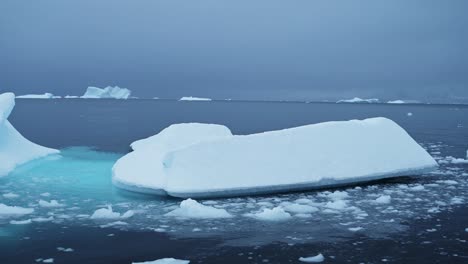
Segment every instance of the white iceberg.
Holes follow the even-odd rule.
[[[346,99],[337,101],[337,103],[379,103],[379,99],[376,98],[364,99],[357,97],[355,97],[351,99]]]
[[[54,149],[46,148],[29,141],[20,134],[10,123],[7,119],[14,107],[15,103],[15,95],[12,93],[0,94],[0,168],[0,177],[8,174],[18,166],[32,160],[52,154],[60,153],[59,151]]]
[[[392,100],[394,101],[389,101],[386,103],[391,104],[403,104],[406,102],[402,100]]]
[[[59,96],[55,96],[51,93],[46,93],[42,94],[31,94],[16,96],[16,98],[23,99],[51,99],[62,98]]]
[[[208,98],[195,97],[189,96],[187,97],[183,97],[178,100],[181,101],[212,101],[212,99]]]
[[[169,195],[182,198],[234,196],[314,189],[400,176],[416,175],[434,170],[438,167],[436,161],[397,124],[387,118],[370,118],[370,119],[333,122],[328,122],[282,130],[243,136],[235,136],[209,141],[202,142],[174,150],[166,155],[163,162],[166,181],[165,190]]]
[[[113,182],[118,187],[133,191],[187,198],[233,196],[316,189],[393,177],[422,174],[438,167],[436,161],[400,127],[391,120],[384,118],[370,118],[372,119],[330,122],[243,136],[233,136],[228,128],[219,125],[199,124],[179,124],[168,127],[155,136],[135,142],[131,145],[134,150],[116,162],[113,169]]]
[[[116,162],[113,168],[113,182],[115,186],[132,191],[154,194],[165,194],[164,190],[166,181],[165,174],[163,168],[163,159],[167,152],[181,148],[199,142],[233,136],[227,127],[221,125],[190,123],[180,124],[172,125],[162,131],[157,135],[144,139],[136,141],[131,144],[133,151],[120,159]]]
[[[21,216],[33,213],[35,209],[31,208],[25,208],[17,206],[10,206],[0,203],[0,217],[11,216],[15,217],[16,216]]]
[[[138,262],[134,262],[131,264],[188,264],[191,262],[188,260],[183,260],[171,258],[165,258],[161,259],[152,261]]]
[[[111,206],[106,207],[108,208],[101,208],[96,210],[90,217],[90,219],[97,220],[109,220],[122,219],[126,219],[131,217],[135,214],[134,213],[131,209],[122,214],[118,213],[119,212],[114,212]]]
[[[81,98],[90,99],[100,99],[104,98],[121,99],[127,99],[130,97],[131,93],[130,89],[125,88],[121,88],[117,86],[113,87],[109,86],[105,88],[92,87],[88,87],[85,93]]]
[[[324,257],[322,254],[318,254],[318,255],[310,257],[301,257],[300,256],[299,261],[307,263],[318,263],[323,262],[325,258]]]

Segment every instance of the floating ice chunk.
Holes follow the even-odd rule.
[[[419,185],[416,185],[412,187],[409,188],[410,190],[415,191],[421,191],[425,190],[425,187],[423,185],[417,184]]]
[[[20,196],[14,193],[8,192],[10,193],[3,194],[3,197],[5,198],[14,199],[12,198],[17,198]]]
[[[415,175],[434,170],[438,166],[434,159],[400,127],[391,120],[384,118],[372,118],[370,119],[323,123],[244,136],[234,136],[216,140],[202,142],[181,148],[168,153],[163,162],[167,181],[165,189],[168,194],[177,197],[200,197],[233,196],[319,188],[400,176]]]
[[[57,247],[57,250],[63,252],[74,252],[74,249],[71,248]]]
[[[105,228],[117,226],[123,226],[128,225],[128,223],[121,221],[115,221],[117,222],[113,222],[103,225],[99,226],[102,228]]]
[[[47,192],[39,194],[44,197],[49,197],[51,194]]]
[[[163,168],[163,158],[167,152],[177,149],[199,142],[233,136],[230,131],[226,126],[211,124],[186,123],[184,124],[178,124],[169,126],[156,135],[140,140],[134,142],[130,145],[134,151],[126,155],[117,161],[113,168],[113,183],[118,187],[129,190],[147,193],[165,194],[164,188],[166,180]]]
[[[63,207],[64,205],[59,203],[57,200],[52,200],[49,202],[48,202],[44,200],[39,200],[38,204],[40,205],[38,206],[49,208],[59,207]]]
[[[54,258],[50,258],[42,260],[43,263],[54,263]]]
[[[47,218],[46,217],[42,217],[32,218],[32,221],[35,222],[49,222],[54,220],[54,218],[55,217],[51,216]]]
[[[11,219],[10,224],[18,225],[31,224],[32,222],[32,220],[31,219],[27,219],[25,220],[12,220]]]
[[[15,103],[15,95],[12,93],[0,94],[0,168],[0,177],[8,174],[18,166],[29,161],[52,154],[58,153],[60,151],[43,147],[31,142],[22,136],[10,123],[7,119],[14,107]]]
[[[16,98],[23,99],[45,99],[60,98],[60,96],[55,96],[51,93],[46,93],[42,94],[31,94],[16,96]]]
[[[449,185],[457,185],[458,183],[457,181],[453,180],[439,180],[435,182],[440,183],[441,183]]]
[[[125,88],[121,88],[117,86],[113,87],[109,86],[105,88],[92,87],[88,87],[85,93],[81,98],[85,98],[90,99],[88,98],[97,99],[105,98],[120,99],[127,99],[131,96],[131,92],[130,90]]]
[[[131,264],[188,264],[191,262],[188,260],[183,260],[171,258],[165,258],[161,259],[152,261],[138,262],[134,262]]]
[[[374,200],[375,203],[382,204],[387,204],[391,202],[391,196],[389,195],[383,195]]]
[[[284,210],[284,209],[280,207],[276,207],[272,209],[265,208],[260,212],[247,214],[246,216],[265,221],[282,221],[287,220],[291,218],[291,215]]]
[[[348,228],[348,230],[352,232],[356,232],[365,229],[362,227],[351,227],[353,228]]]
[[[96,210],[90,217],[90,219],[99,220],[109,220],[122,219],[126,219],[132,217],[135,213],[131,210],[130,210],[121,215],[120,213],[116,212],[114,212],[111,206],[106,207],[108,208],[101,208]]]
[[[412,112],[408,112],[407,115],[407,116],[411,117],[409,116],[413,116],[413,113]]]
[[[325,258],[324,257],[322,254],[318,254],[318,255],[310,257],[301,257],[300,256],[299,261],[307,263],[318,263],[323,262]]]
[[[344,210],[348,208],[348,205],[346,200],[334,200],[336,201],[331,201],[326,203],[325,207],[330,208],[328,209],[339,210]]]
[[[328,192],[324,195],[327,197],[334,200],[340,200],[345,199],[349,197],[349,194],[345,191],[337,191],[333,192]]]
[[[187,97],[183,97],[178,100],[181,101],[212,101],[212,99],[208,98],[195,97],[189,96]]]
[[[364,99],[357,97],[355,97],[351,99],[345,99],[337,101],[337,103],[379,103],[379,99],[376,98]]]
[[[313,213],[319,211],[319,209],[315,207],[308,205],[300,204],[288,203],[280,206],[285,210],[285,211],[297,214],[306,214]]]
[[[79,96],[66,95],[64,98],[67,99],[72,99],[79,98]]]
[[[191,199],[187,199],[180,203],[180,207],[164,215],[169,216],[188,218],[208,219],[215,218],[225,218],[232,217],[232,215],[228,213],[225,209],[220,209],[198,203],[197,201]]]
[[[34,209],[32,208],[26,208],[15,206],[9,206],[0,203],[0,217],[8,216],[12,216],[12,217],[16,216],[20,216],[30,214],[34,212]]]

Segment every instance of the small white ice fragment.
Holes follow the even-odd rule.
[[[356,232],[361,230],[365,228],[361,227],[351,227],[353,228],[348,228],[349,231]]]
[[[15,206],[10,206],[3,204],[0,203],[0,216],[19,216],[33,213],[35,209],[31,208],[26,208]]]
[[[263,211],[253,214],[247,214],[247,216],[252,217],[259,220],[270,221],[282,221],[287,220],[291,218],[291,215],[283,210],[284,209],[280,207],[276,207],[272,209],[265,208]]]
[[[301,257],[300,256],[299,261],[307,263],[318,263],[323,262],[325,258],[324,257],[322,254],[318,254],[318,255],[310,257]]]
[[[228,213],[225,209],[220,209],[198,203],[197,201],[189,198],[185,200],[180,203],[180,207],[164,215],[169,216],[187,218],[196,218],[200,219],[219,218],[225,218],[232,217],[232,215]]]
[[[120,213],[116,212],[114,212],[111,206],[106,207],[108,208],[102,208],[98,209],[91,215],[90,219],[101,220],[105,220],[124,219],[129,218],[133,216],[134,212],[130,210],[121,215]]]
[[[18,225],[31,224],[32,220],[31,222],[31,219],[27,219],[25,220],[12,220],[11,219],[10,224]]]
[[[171,258],[162,258],[164,259],[160,259],[152,261],[138,262],[134,262],[131,264],[188,264],[191,262],[188,260],[183,260]]]
[[[39,200],[38,204],[40,205],[38,206],[49,208],[59,207],[63,207],[64,205],[59,203],[57,200],[52,200],[49,202],[48,202],[44,200]]]
[[[3,197],[6,198],[12,199],[13,198],[17,198],[20,196],[16,194],[10,192],[10,193],[3,194]]]
[[[387,195],[383,195],[374,200],[375,203],[382,204],[387,204],[391,202],[391,196]]]

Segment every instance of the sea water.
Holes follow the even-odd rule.
[[[128,247],[125,254],[116,254],[111,263],[128,263],[132,260],[163,257],[175,247],[183,250],[173,253],[185,258],[215,263],[220,256],[229,256],[233,264],[240,261],[281,263],[286,259],[293,262],[305,253],[296,249],[318,244],[358,246],[366,241],[391,241],[405,233],[424,238],[425,234],[445,236],[454,244],[448,249],[439,250],[441,259],[450,256],[452,262],[462,260],[466,253],[461,246],[467,238],[464,223],[454,219],[439,222],[441,216],[466,215],[468,176],[468,164],[451,162],[449,156],[465,158],[468,139],[468,107],[457,105],[402,105],[252,102],[181,102],[166,100],[18,100],[10,121],[26,137],[39,144],[61,149],[61,154],[25,164],[6,177],[0,179],[0,203],[35,209],[34,213],[13,219],[9,217],[0,218],[0,259],[5,258],[4,263],[30,263],[38,259],[54,258],[55,263],[78,263],[83,260],[105,263],[111,257],[102,253],[126,243],[139,243],[138,248]],[[376,116],[390,117],[408,131],[441,165],[440,169],[433,173],[335,189],[273,195],[198,201],[204,205],[226,210],[234,217],[223,219],[186,219],[165,215],[179,206],[181,200],[126,192],[111,186],[111,168],[115,161],[127,152],[132,141],[155,134],[170,124],[184,122],[201,122],[227,125],[235,134],[246,134],[332,120],[362,119]],[[110,207],[117,213],[132,211],[134,215],[126,219],[97,220],[90,217],[97,209]],[[283,207],[291,217],[282,221],[269,221],[252,217],[264,210]],[[269,252],[268,247],[278,246],[285,252],[280,255],[264,256],[253,251],[262,248]],[[159,251],[150,253],[152,246],[172,242],[172,247],[160,247]],[[421,240],[418,245],[437,248],[435,241]],[[449,225],[455,229],[456,235],[444,233],[442,228]],[[43,219],[29,224],[12,224],[12,220],[25,222],[31,219]],[[330,251],[327,256],[347,258],[342,253]],[[41,201],[48,203],[53,200],[57,201],[57,206],[41,206]],[[73,243],[73,252],[63,252],[55,248],[70,247]],[[128,236],[127,240],[112,240],[113,235]],[[401,256],[389,254],[388,259],[401,260]],[[430,223],[428,228],[420,228],[422,220]],[[186,247],[199,249],[196,254],[188,251]],[[97,250],[90,251],[89,246],[94,244]],[[372,256],[374,261],[381,256]]]

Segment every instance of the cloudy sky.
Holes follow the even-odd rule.
[[[51,92],[58,95],[81,95],[88,86],[117,85],[131,89],[135,96],[173,98],[188,95],[219,98],[279,100],[333,100],[357,96],[387,99],[413,99],[425,101],[468,101],[468,1],[462,0],[439,1],[421,0],[316,1],[312,0],[238,0],[234,1],[212,0],[187,1],[171,0],[128,0],[32,1],[0,0],[0,91],[13,91],[19,94]]]

